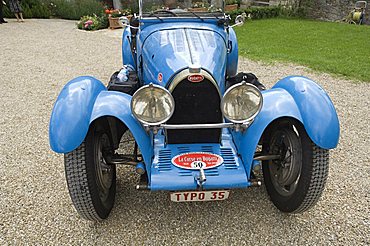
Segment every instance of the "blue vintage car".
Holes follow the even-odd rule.
[[[270,89],[265,89],[254,74],[238,72],[238,41],[229,17],[223,13],[224,1],[218,0],[199,1],[185,0],[179,1],[169,0],[159,1],[139,0],[139,13],[129,20],[122,18],[124,28],[122,42],[123,67],[118,72],[114,73],[107,86],[97,79],[87,76],[77,77],[65,85],[54,106],[50,122],[50,146],[56,152],[64,154],[66,176],[69,192],[75,208],[83,218],[97,221],[107,218],[114,204],[116,189],[116,164],[135,165],[140,178],[137,190],[168,191],[173,202],[214,201],[227,199],[234,189],[241,189],[264,184],[272,201],[279,210],[289,213],[298,213],[307,210],[317,202],[324,188],[328,173],[329,149],[336,148],[339,137],[339,121],[334,107],[326,92],[312,80],[299,76],[289,76],[279,81]],[[117,153],[122,136],[128,130],[136,141],[131,154]],[[242,25],[243,16],[237,16],[236,25]]]

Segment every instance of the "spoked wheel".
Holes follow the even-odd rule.
[[[300,124],[287,121],[278,123],[269,130],[264,140],[263,147],[263,152],[272,155],[280,155],[279,159],[263,161],[263,172],[266,189],[272,201],[277,208],[283,212],[296,213],[305,211],[311,207],[317,202],[321,195],[325,185],[328,173],[329,155],[328,150],[320,148],[311,141],[304,129]]]
[[[68,188],[73,203],[78,213],[84,218],[89,220],[98,221],[107,218],[114,204],[116,189],[116,166],[106,164],[104,155],[112,153],[112,143],[108,127],[103,125],[92,124],[84,142],[75,150],[65,155],[65,169]]]

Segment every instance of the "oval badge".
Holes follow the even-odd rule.
[[[222,164],[224,160],[221,156],[215,154],[202,152],[193,152],[189,153],[186,153],[178,155],[172,158],[172,161],[171,159],[172,164],[180,168],[193,170],[206,169],[214,168]]]
[[[159,73],[157,77],[159,82],[162,82],[163,80],[163,74],[161,73]]]
[[[188,80],[191,82],[196,83],[200,82],[204,80],[204,76],[199,74],[195,74],[197,75],[190,75],[188,76]]]

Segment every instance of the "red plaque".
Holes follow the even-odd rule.
[[[199,74],[195,74],[197,75],[190,75],[188,76],[188,80],[191,82],[196,83],[200,82],[204,80],[204,76]]]
[[[222,164],[224,159],[220,156],[215,154],[202,152],[192,152],[190,153],[186,153],[178,155],[172,158],[172,164],[180,168],[188,169],[193,170],[199,170],[200,168],[204,169],[208,169],[216,167]]]
[[[163,75],[164,74],[160,73],[158,75],[158,81],[161,82],[163,81]]]

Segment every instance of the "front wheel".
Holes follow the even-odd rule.
[[[83,143],[76,149],[69,153],[65,154],[65,171],[68,188],[73,203],[78,213],[85,219],[95,221],[100,221],[107,218],[114,204],[116,189],[116,167],[112,165],[108,165],[105,160],[104,156],[108,153],[112,151],[112,141],[110,135],[109,129],[106,124],[97,124],[97,122],[91,125],[88,133]]]
[[[272,155],[280,155],[280,159],[265,161],[263,163],[263,172],[266,189],[274,205],[281,211],[291,213],[299,213],[307,210],[311,207],[316,204],[320,197],[324,188],[328,174],[329,164],[329,151],[321,148],[312,142],[302,125],[298,123],[287,121],[283,121],[276,124],[269,129],[263,143],[263,152]]]

